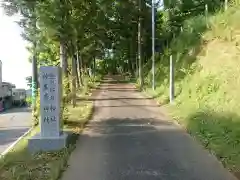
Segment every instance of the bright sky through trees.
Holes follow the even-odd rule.
[[[3,67],[2,66],[3,71],[2,78],[3,76],[3,81],[5,81],[13,83],[18,87],[16,88],[26,88],[26,82],[25,77],[31,75],[31,65],[28,61],[28,58],[29,54],[25,47],[26,47],[27,43],[22,38],[20,35],[21,34],[21,30],[17,23],[16,24],[17,17],[8,17],[8,16],[4,14],[3,10],[0,6],[0,60],[2,61]]]

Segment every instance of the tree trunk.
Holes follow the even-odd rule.
[[[81,76],[83,76],[82,72],[83,74],[82,69],[82,59],[80,54],[78,50],[77,51],[77,61],[79,73],[80,86],[83,86],[83,77]]]
[[[88,75],[87,66],[86,62],[82,61],[83,65],[83,67],[84,75]]]
[[[96,75],[96,57],[94,55],[93,62],[93,74],[95,78]]]
[[[133,43],[131,42],[133,42],[131,38],[129,45],[130,45],[130,50],[129,55],[130,53],[129,60],[129,71],[132,77],[134,74],[135,69],[134,66],[134,58],[133,51],[134,53],[133,47]]]
[[[143,83],[142,68],[142,0],[137,1],[139,2],[139,12],[138,27],[138,67],[139,65],[138,69],[139,81],[140,89],[144,88],[143,87]]]
[[[67,67],[68,69],[67,57],[66,50],[66,46],[63,40],[61,40],[60,43],[60,62],[62,69],[63,73],[63,77],[68,77],[68,72]]]
[[[133,77],[136,70],[136,66],[135,68],[136,62],[135,61],[136,57],[135,59],[136,53],[135,55],[136,50],[135,52],[135,45],[134,47],[135,41],[133,42],[132,40],[131,45],[132,49],[131,47],[132,50],[131,55],[131,61],[132,71],[132,75]]]
[[[77,55],[75,55],[74,58],[75,58],[75,62],[76,74],[76,81],[77,87],[79,90],[80,86],[80,80],[79,76],[81,75],[79,75],[78,62]]]
[[[138,60],[138,54],[136,54],[135,59],[135,63],[136,61],[135,66],[135,74],[136,78],[138,78],[139,70],[138,71],[139,67],[138,63],[139,65]]]
[[[76,66],[76,60],[73,56],[72,59],[72,103],[73,107],[76,107],[76,69],[77,71]]]

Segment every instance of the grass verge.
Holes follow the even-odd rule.
[[[41,152],[34,155],[30,154],[27,149],[28,139],[39,131],[39,127],[36,127],[30,134],[25,137],[20,141],[16,145],[11,151],[0,160],[0,179],[3,180],[57,180],[61,176],[61,172],[65,169],[69,157],[74,148],[79,135],[83,129],[85,123],[89,120],[92,113],[93,107],[93,102],[87,101],[77,101],[77,107],[73,108],[69,105],[69,119],[65,123],[64,127],[64,131],[68,131],[72,134],[69,138],[69,146],[61,151],[53,152]],[[77,96],[90,96],[89,89],[81,93]],[[92,83],[90,87],[94,88],[97,85]]]

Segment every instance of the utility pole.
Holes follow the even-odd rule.
[[[208,29],[208,4],[205,4],[205,13],[206,25]]]
[[[169,90],[169,97],[170,103],[173,103],[174,97],[174,65],[172,55],[171,53],[170,58],[170,75]]]
[[[155,0],[152,0],[152,89],[155,90]]]
[[[224,10],[226,11],[228,8],[228,0],[225,0],[224,5]]]

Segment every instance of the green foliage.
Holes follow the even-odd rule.
[[[27,97],[26,100],[27,105],[31,107],[32,103],[32,97]]]
[[[68,120],[68,110],[67,106],[71,101],[71,95],[70,97],[71,92],[70,87],[70,83],[68,79],[66,78],[64,78],[63,81],[63,87],[62,91],[63,89],[62,95],[61,110],[61,116],[60,116],[63,124],[65,122]]]
[[[204,15],[190,16],[182,23],[183,27],[183,31],[178,34],[161,55],[161,57],[156,56],[157,61],[156,70],[156,75],[157,83],[156,91],[151,91],[151,72],[148,64],[145,65],[146,77],[146,91],[157,99],[161,104],[165,104],[172,116],[205,146],[212,153],[218,157],[226,167],[234,171],[238,170],[240,166],[240,161],[239,150],[240,152],[239,131],[238,126],[240,121],[239,106],[240,95],[239,97],[240,86],[239,49],[238,47],[240,42],[239,33],[240,27],[238,21],[240,17],[239,4],[229,7],[226,12],[220,11],[209,15],[207,19]],[[175,80],[175,95],[174,104],[169,105],[169,52],[173,53]]]
[[[26,82],[28,87],[31,88],[32,86],[32,76],[28,76],[27,78],[26,76]]]
[[[32,106],[33,110],[33,118],[32,116],[33,120],[33,126],[37,126],[39,124],[40,118],[40,91],[38,88],[36,100],[36,105],[34,109]]]

